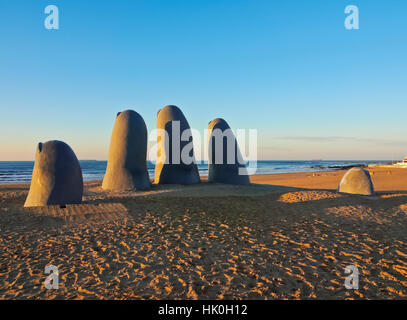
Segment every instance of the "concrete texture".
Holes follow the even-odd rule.
[[[102,188],[106,190],[123,191],[136,189],[137,190],[144,190],[151,187],[146,161],[147,155],[147,130],[146,125],[143,119],[137,112],[131,110],[127,110],[117,114],[111,138],[106,172],[103,181]]]
[[[360,168],[352,168],[346,172],[341,181],[338,188],[338,192],[345,193],[372,196],[374,195],[374,189],[370,174],[367,170]]]
[[[192,184],[199,183],[200,179],[198,169],[195,160],[191,163],[185,163],[181,156],[181,152],[186,145],[192,142],[192,137],[187,141],[181,141],[182,132],[191,128],[182,112],[178,107],[169,105],[158,111],[157,118],[157,129],[166,131],[167,135],[162,137],[158,133],[158,140],[157,161],[155,169],[155,183],[164,184]],[[174,121],[179,121],[180,131],[180,136],[173,136],[173,125],[175,126]],[[189,152],[190,156],[194,157],[193,146]],[[174,144],[180,147],[178,148],[173,148]]]
[[[65,143],[61,141],[51,141],[44,143],[39,143],[36,153],[35,160],[30,189],[24,207],[34,207],[52,205],[78,204],[82,202],[83,189],[83,181],[81,168],[78,160],[72,149]]]
[[[250,184],[250,180],[248,175],[239,175],[239,170],[247,173],[246,168],[244,164],[240,164],[238,160],[242,158],[237,141],[227,122],[223,119],[217,118],[209,123],[208,128],[208,158],[209,162],[208,167],[208,182],[216,182],[230,184],[236,184],[241,185]],[[227,158],[228,153],[227,151],[228,147],[232,148],[230,152],[231,159]],[[215,162],[216,157],[221,157],[216,161]]]

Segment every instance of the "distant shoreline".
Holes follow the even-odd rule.
[[[251,184],[262,184],[297,188],[328,189],[336,189],[339,182],[347,170],[345,169],[339,169],[335,170],[317,171],[282,173],[274,173],[250,175]],[[404,168],[399,168],[392,166],[373,166],[367,168],[370,172],[377,191],[407,191],[407,170]],[[0,189],[6,189],[11,187],[25,189],[30,187],[30,182],[25,183],[5,184],[0,184]],[[100,185],[103,180],[91,180],[84,181],[84,185],[88,187],[94,185]],[[207,183],[207,176],[201,176],[201,180],[204,184]],[[190,186],[184,186],[194,188],[195,184]],[[153,184],[153,188],[160,186]],[[161,185],[165,187],[170,185]],[[225,184],[225,186],[233,186]]]
[[[370,160],[344,161],[340,160],[331,160],[313,161],[307,160],[303,161],[291,160],[286,161],[272,160],[259,160],[257,163],[257,170],[255,175],[303,172],[323,172],[349,169],[356,166],[361,167],[366,167],[370,165],[389,165],[392,161]],[[32,161],[4,161],[0,163],[0,184],[21,184],[30,183],[34,162]],[[91,160],[80,160],[84,181],[99,181],[103,180],[106,168],[107,161]],[[208,163],[198,163],[198,169],[201,177],[206,177],[208,174]],[[153,178],[154,176],[155,165],[151,162],[147,162],[147,167],[150,177]]]

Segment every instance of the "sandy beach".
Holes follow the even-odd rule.
[[[22,208],[30,185],[0,185],[0,299],[289,299],[407,299],[407,170],[392,168],[369,168],[377,193],[375,197],[339,194],[335,191],[345,171],[298,173],[251,176],[252,185],[242,186],[203,183],[191,186],[172,185],[154,186],[149,192],[127,192],[117,193],[102,191],[101,182],[85,182],[84,204],[62,207]],[[359,290],[347,290],[344,285],[346,268],[349,264],[359,267],[360,279]],[[46,290],[44,268],[51,264],[59,267],[59,290]]]

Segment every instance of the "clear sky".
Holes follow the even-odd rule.
[[[377,0],[297,0],[144,0],[120,1],[38,0],[0,0],[0,160],[33,160],[37,143],[55,139],[66,141],[81,159],[106,159],[111,132],[116,112],[132,108],[143,116],[149,130],[155,129],[157,109],[169,104],[177,105],[182,109],[192,127],[203,131],[213,118],[222,117],[234,128],[258,129],[259,159],[398,159],[407,154],[407,0]],[[47,30],[44,26],[44,8],[51,3],[59,7],[60,30]],[[345,30],[345,8],[349,4],[358,5],[360,13],[360,30]]]

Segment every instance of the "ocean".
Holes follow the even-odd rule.
[[[358,165],[381,164],[388,163],[392,161],[376,161],[372,160],[344,161],[339,160],[331,161],[320,161],[317,160],[313,161],[257,161],[257,174],[271,174],[282,173],[305,172],[331,170],[347,166]],[[0,184],[9,184],[30,183],[34,162],[30,161],[0,161]],[[82,169],[84,181],[89,181],[102,180],[106,169],[107,161],[99,161],[88,160],[80,162]],[[208,167],[207,163],[199,163],[198,168],[201,176],[208,176]],[[148,161],[148,170],[151,178],[154,176],[154,163]]]

